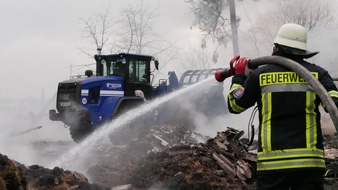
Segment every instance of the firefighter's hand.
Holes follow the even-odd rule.
[[[240,58],[236,63],[235,68],[235,74],[238,75],[244,75],[248,76],[251,72],[251,71],[248,67],[248,63],[250,59],[246,57],[242,57],[244,58]]]

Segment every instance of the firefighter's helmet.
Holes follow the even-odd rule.
[[[276,46],[283,49],[286,53],[296,55],[303,56],[301,57],[307,58],[311,57],[315,55],[320,52],[309,52],[307,48],[307,31],[303,26],[296,24],[292,23],[288,23],[281,26],[276,37],[275,36],[274,42]]]
[[[307,51],[307,33],[306,29],[302,26],[297,24],[292,23],[288,23],[281,26],[275,39],[274,38],[274,43],[277,43],[285,46],[303,50]]]

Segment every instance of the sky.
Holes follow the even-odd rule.
[[[52,97],[56,92],[58,82],[69,78],[71,74],[83,74],[75,72],[78,65],[94,63],[93,59],[80,52],[79,48],[90,45],[89,40],[83,37],[81,30],[84,26],[80,19],[86,19],[103,12],[108,6],[117,19],[121,9],[127,7],[127,3],[135,3],[135,0],[97,0],[93,1],[85,0],[60,0],[56,1],[34,0],[25,1],[21,0],[0,0],[1,4],[0,11],[0,21],[2,28],[0,35],[0,49],[2,73],[0,77],[0,99],[9,99],[40,98],[43,94],[46,99]],[[150,7],[158,7],[158,16],[154,25],[154,31],[164,39],[177,42],[181,48],[186,49],[199,47],[201,34],[195,29],[190,28],[193,18],[189,12],[188,5],[181,0],[144,0],[144,3]],[[257,1],[237,1],[237,13],[241,15],[241,22],[239,26],[240,34],[248,33],[247,28],[258,23],[267,23],[264,14],[270,10],[271,6]],[[334,46],[337,39],[335,31],[327,32],[322,29],[314,37],[319,40],[313,40],[308,44],[322,52],[320,56],[335,60],[334,48],[327,48],[328,44]],[[232,55],[231,44],[229,44],[229,49],[219,55],[222,60],[230,60]],[[240,51],[252,55],[248,49],[253,49],[245,42],[240,40]],[[334,68],[331,64],[327,64],[328,69]],[[325,52],[320,48],[325,46]],[[333,5],[337,7],[337,3]],[[325,34],[325,39],[322,34]]]
[[[88,58],[88,56],[80,52],[79,47],[90,44],[88,39],[83,38],[83,34],[81,31],[83,24],[80,20],[89,18],[101,12],[107,7],[111,8],[116,17],[120,14],[121,9],[126,6],[126,2],[132,2],[134,1],[114,0],[97,0],[93,1],[73,0],[61,0],[55,1],[33,0],[28,1],[18,0],[0,0],[2,5],[0,8],[0,22],[2,25],[2,30],[0,34],[0,47],[2,75],[0,77],[0,99],[13,98],[41,97],[41,91],[43,90],[46,97],[51,97],[56,91],[58,82],[69,78],[71,65],[79,65],[93,63],[94,59]],[[145,0],[144,3],[149,3],[153,7],[158,7],[160,15],[156,28],[164,36],[178,40],[184,39],[182,35],[190,35],[190,29],[189,25],[191,21],[186,13],[186,4],[180,0],[163,1],[159,0]],[[185,40],[190,40],[190,37],[185,36]]]
[[[39,148],[32,146],[32,141],[44,142],[57,141],[67,141],[67,143],[58,143],[65,146],[73,146],[68,129],[60,122],[53,122],[48,119],[48,109],[55,109],[55,98],[58,82],[69,79],[71,66],[93,63],[94,59],[80,52],[79,47],[89,45],[88,39],[83,38],[81,19],[86,19],[101,13],[108,7],[113,10],[113,14],[117,19],[122,8],[126,7],[128,2],[132,4],[135,0],[62,0],[55,1],[36,0],[0,0],[0,21],[1,25],[0,40],[1,69],[0,82],[0,127],[1,131],[0,153],[5,154],[18,161],[29,164],[38,163],[44,164],[50,161],[50,156],[46,157],[34,151]],[[184,46],[191,44],[198,43],[196,31],[190,29],[191,17],[187,12],[187,7],[183,0],[143,0],[152,7],[158,7],[159,17],[155,28],[166,40],[179,41]],[[28,129],[36,129],[18,138],[13,138],[19,133]],[[53,147],[56,154],[65,151],[68,147]],[[40,101],[43,90],[44,100]]]

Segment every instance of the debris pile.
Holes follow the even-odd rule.
[[[124,190],[191,189],[216,189],[249,190],[255,189],[256,147],[247,145],[248,139],[242,138],[244,132],[229,127],[224,131],[217,133],[216,137],[210,138],[194,132],[181,125],[170,125],[158,124],[141,129],[139,135],[135,137],[133,132],[133,139],[126,146],[108,144],[103,147],[96,147],[89,160],[91,164],[85,174],[65,170],[61,168],[47,169],[39,165],[25,166],[0,154],[0,189],[74,190],[96,190],[115,189]],[[324,136],[326,157],[331,156],[327,161],[327,171],[325,175],[325,190],[331,190],[336,189],[338,184],[338,159],[337,149],[338,139],[336,134],[335,136]]]
[[[324,135],[324,141],[326,164],[326,171],[325,175],[326,179],[328,182],[332,182],[333,181],[331,180],[338,181],[338,141],[337,134],[333,135]]]
[[[104,159],[98,164],[90,168],[86,174],[92,181],[103,185],[112,187],[124,184],[125,189],[235,189],[248,190],[255,189],[256,145],[247,146],[248,139],[242,138],[243,132],[232,128],[228,128],[224,132],[219,132],[215,138],[206,137],[193,132],[182,126],[172,125],[158,125],[147,128],[150,130],[144,130],[136,139],[126,146],[122,147],[115,147],[108,150],[102,154]],[[327,159],[327,173],[325,177],[325,190],[335,189],[338,184],[338,154],[332,152],[331,159]],[[337,135],[329,135],[325,137],[325,144],[326,156],[329,156],[329,152],[337,151],[336,147],[338,143]]]
[[[89,183],[87,178],[82,174],[76,172],[66,171],[60,168],[56,167],[51,170],[38,165],[34,165],[27,167],[15,161],[9,159],[7,156],[0,154],[0,190],[22,189],[31,190],[37,189],[42,190],[72,190],[76,189],[97,190],[106,190],[110,189],[99,185]]]
[[[103,185],[112,187],[124,184],[128,184],[137,189],[147,189],[151,188],[162,189],[254,189],[254,180],[253,180],[256,162],[255,154],[249,152],[246,144],[240,138],[245,132],[230,128],[223,132],[219,132],[215,138],[207,138],[191,131],[182,126],[175,126],[171,125],[159,126],[157,125],[141,135],[135,140],[125,147],[116,147],[109,150],[110,154],[106,154],[108,158],[104,159],[105,161],[90,168],[87,173],[91,180]]]
[[[325,154],[326,158],[332,160],[336,159],[338,156],[338,145],[337,134],[333,134],[335,135],[324,135],[324,140]]]

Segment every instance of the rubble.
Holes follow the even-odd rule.
[[[66,171],[61,168],[56,167],[51,170],[38,165],[33,165],[28,167],[17,162],[9,159],[7,156],[0,154],[0,189],[3,190],[20,190],[18,189],[33,190],[37,189],[40,190],[70,190],[75,189],[98,190],[107,190],[111,188],[109,188],[94,184],[90,184],[87,179],[84,175],[77,172]]]
[[[219,132],[215,138],[207,138],[192,132],[181,126],[163,125],[165,126],[153,126],[149,131],[144,133],[138,138],[125,147],[116,148],[109,150],[110,153],[106,159],[106,163],[96,165],[88,170],[87,174],[91,180],[106,186],[115,186],[123,184],[131,184],[134,188],[141,189],[147,189],[156,186],[157,189],[254,189],[253,171],[255,170],[255,155],[248,152],[248,148],[240,139],[244,132],[230,128],[223,132]],[[205,141],[198,142],[198,138]]]
[[[125,145],[101,147],[95,149],[94,156],[89,159],[92,164],[84,174],[73,171],[64,170],[60,168],[48,169],[38,165],[26,166],[8,158],[4,155],[0,155],[0,189],[26,189],[77,190],[88,189],[103,190],[107,189],[120,190],[152,190],[163,189],[167,190],[174,189],[216,189],[249,190],[255,189],[256,147],[247,145],[248,139],[242,138],[243,132],[229,127],[224,131],[217,133],[216,137],[210,138],[194,132],[181,125],[167,125],[161,124],[143,128],[138,136]],[[338,155],[333,151],[337,151],[338,139],[336,135],[326,135],[324,138],[325,152],[327,159],[327,171],[325,175],[325,190],[331,190],[336,189],[338,182]]]
[[[115,147],[114,150],[110,149],[104,154],[107,156],[105,164],[98,164],[88,170],[86,175],[93,181],[108,186],[114,186],[124,184],[131,185],[133,189],[235,189],[248,190],[255,189],[256,146],[256,142],[251,146],[247,146],[248,139],[242,138],[243,132],[232,128],[228,128],[224,132],[219,132],[215,138],[205,137],[198,134],[194,133],[182,126],[169,125],[151,126],[148,131],[144,131],[141,135],[127,146],[123,147]],[[338,154],[332,154],[332,159],[327,159],[328,172],[325,178],[325,190],[334,190],[338,184],[338,181],[335,175],[335,169],[338,169],[337,160]],[[331,149],[336,151],[335,146],[338,146],[338,139],[336,135],[327,135],[325,138],[325,150]]]

